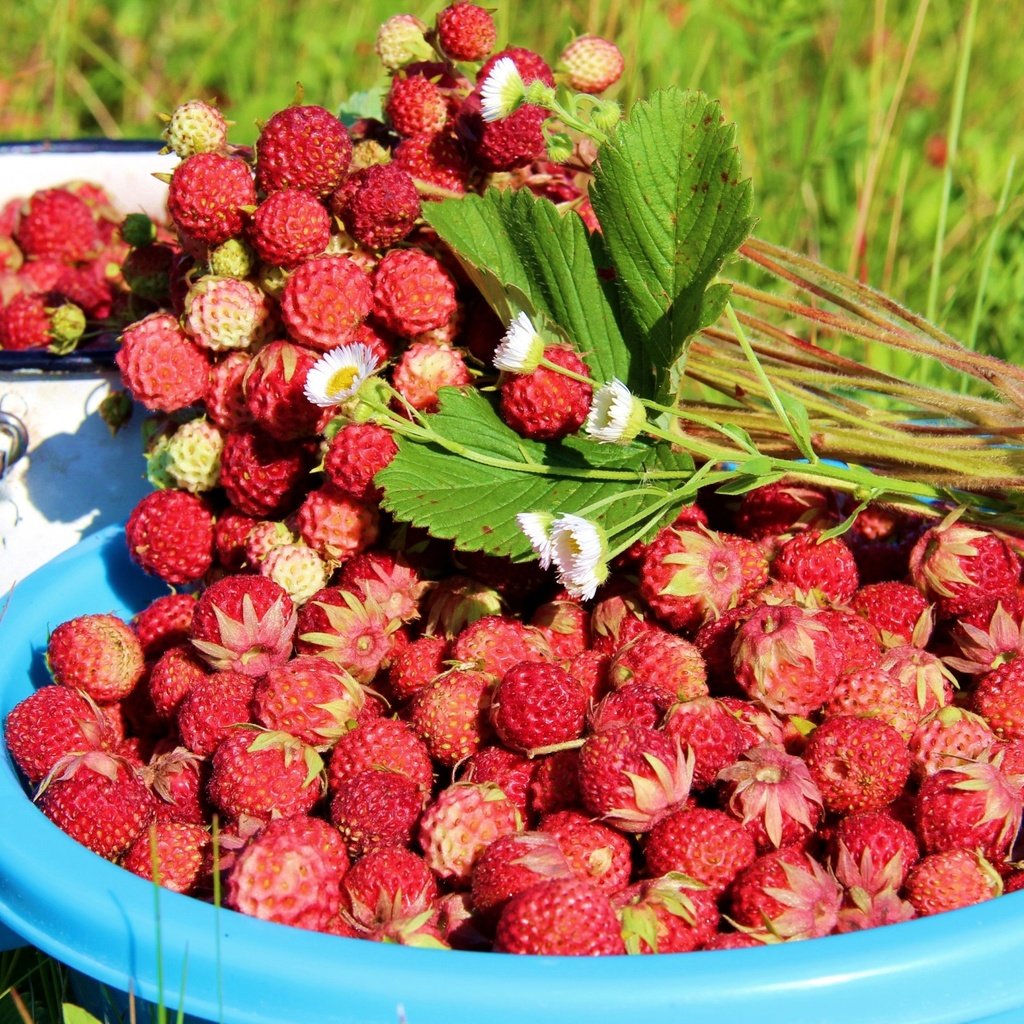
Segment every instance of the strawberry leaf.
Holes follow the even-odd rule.
[[[750,182],[740,179],[740,162],[734,146],[734,127],[724,123],[719,105],[698,92],[675,89],[655,93],[650,100],[637,103],[598,154],[591,197],[615,271],[627,324],[623,325],[638,367],[647,368],[646,380],[630,380],[634,392],[663,401],[670,397],[673,370],[677,375],[691,336],[714,319],[724,306],[725,293],[720,285],[707,288],[727,257],[738,248],[752,229]]]
[[[666,500],[666,494],[683,486],[693,474],[693,460],[662,445],[607,446],[578,436],[561,442],[542,443],[521,437],[504,424],[486,397],[477,390],[441,389],[439,412],[424,418],[434,441],[397,435],[398,454],[374,479],[384,489],[383,507],[398,518],[424,528],[436,537],[453,540],[461,550],[480,550],[521,560],[533,556],[532,548],[515,521],[516,513],[540,509],[556,514],[585,514],[612,536],[620,525],[648,510],[653,516],[645,537],[673,518],[683,498]]]

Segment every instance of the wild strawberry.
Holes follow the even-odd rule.
[[[389,91],[384,104],[384,111],[392,127],[398,134],[406,137],[443,130],[448,117],[448,104],[439,86],[424,74],[410,74],[392,76]]]
[[[1008,661],[982,676],[976,684],[972,694],[971,707],[986,720],[998,737],[1010,740],[1024,739],[1024,660],[1018,658]]]
[[[303,543],[289,543],[275,546],[259,566],[260,574],[274,581],[284,588],[297,606],[301,605],[325,586],[333,568],[315,551]]]
[[[954,616],[977,595],[1000,594],[1012,591],[1020,578],[1021,563],[1013,549],[1004,538],[993,532],[959,524],[954,513],[940,523],[927,530],[916,543],[910,555],[910,573],[913,581],[926,597],[935,602],[939,614],[946,617]]]
[[[235,726],[252,722],[251,704],[256,682],[254,678],[239,672],[212,672],[194,684],[178,705],[176,717],[177,726],[186,747],[199,756],[210,757],[223,739],[236,730]]]
[[[245,400],[243,385],[244,376],[251,357],[245,352],[232,352],[217,361],[210,370],[207,388],[203,401],[209,420],[223,432],[244,430],[252,426],[254,421]]]
[[[254,420],[265,433],[276,440],[289,441],[314,436],[319,422],[319,409],[306,398],[304,390],[307,375],[317,360],[317,354],[311,349],[279,340],[268,343],[251,360],[243,380],[243,388],[247,405]]]
[[[259,680],[253,694],[252,707],[255,720],[269,730],[285,731],[314,747],[326,747],[349,729],[359,713],[365,698],[362,690],[345,670],[323,658],[307,655],[292,658],[282,664],[270,668]]]
[[[589,884],[578,880],[556,879],[539,883],[512,896],[503,909],[496,926],[494,948],[496,952],[569,956],[611,955],[625,952],[620,931],[619,920],[608,896]]]
[[[828,935],[835,929],[842,900],[842,890],[835,878],[816,860],[795,846],[764,854],[741,872],[732,883],[729,892],[729,908],[731,916],[739,925],[754,928],[768,927],[773,934],[784,939],[803,939]]]
[[[541,632],[510,617],[494,615],[485,615],[466,626],[455,639],[451,651],[453,660],[466,663],[499,678],[517,662],[526,660],[551,661],[550,650]]]
[[[384,847],[371,850],[347,871],[341,882],[341,914],[359,933],[370,938],[386,938],[404,923],[434,910],[439,894],[436,880],[422,858],[411,851],[396,847]]]
[[[922,715],[916,696],[891,673],[878,667],[873,667],[845,673],[840,676],[829,698],[822,707],[821,712],[826,719],[839,715],[851,715],[879,719],[894,728],[904,740],[908,741]]]
[[[451,193],[461,194],[467,191],[472,171],[471,165],[462,146],[454,137],[446,133],[434,133],[401,139],[392,154],[394,164],[403,170],[415,181],[419,181]],[[430,198],[429,192],[425,198]]]
[[[298,531],[303,541],[319,553],[326,561],[341,562],[372,545],[378,537],[379,519],[375,505],[351,498],[328,484],[309,493],[297,510],[295,520]]]
[[[194,685],[206,677],[208,673],[198,656],[185,639],[184,643],[171,647],[157,658],[150,669],[145,682],[153,708],[157,715],[166,721],[173,720],[181,701]]]
[[[980,852],[963,849],[956,849],[927,855],[918,862],[908,876],[905,889],[906,897],[921,917],[980,903],[1003,894],[1003,884],[999,873]]]
[[[206,762],[195,753],[182,746],[171,746],[167,740],[158,743],[156,750],[141,770],[143,780],[158,799],[157,808],[157,821],[176,821],[204,825],[208,823],[208,810],[204,795],[206,775]]]
[[[756,609],[737,631],[732,647],[733,665],[737,681],[749,696],[770,709],[783,714],[810,715],[828,699],[837,681],[841,664],[838,646],[824,624],[818,621],[813,614],[794,605],[763,606]]]
[[[463,103],[456,116],[456,129],[461,140],[471,154],[475,164],[486,172],[499,172],[516,170],[543,158],[546,154],[546,143],[542,128],[548,115],[546,109],[530,104],[523,104],[507,116],[495,121],[484,121],[481,111],[482,105],[480,85],[486,77],[483,67],[478,77],[478,85]],[[490,60],[498,58],[502,54],[494,54]]]
[[[184,302],[182,325],[194,342],[204,349],[215,352],[254,349],[269,336],[276,323],[270,297],[252,281],[208,274],[197,279],[188,290]]]
[[[692,786],[695,790],[707,789],[714,783],[722,769],[732,764],[749,745],[750,736],[724,704],[706,694],[673,704],[664,718],[664,731],[679,744],[681,749],[692,751],[694,759]]]
[[[958,766],[934,772],[922,780],[914,805],[916,832],[926,853],[935,853],[959,848],[977,850],[998,867],[1004,863],[1020,828],[1022,813],[1022,800],[1019,776],[1007,776],[996,764],[988,762],[965,762]]]
[[[169,116],[160,115],[165,122],[161,135],[168,149],[183,159],[200,152],[223,152],[227,145],[227,123],[219,110],[201,100],[195,99],[179,104]]]
[[[322,762],[313,748],[284,733],[261,732],[253,729],[234,729],[222,740],[212,755],[207,794],[212,804],[230,820],[252,817],[265,822],[273,818],[308,813],[320,799],[324,790],[321,772]]]
[[[496,38],[496,26],[491,12],[466,0],[458,0],[439,11],[436,18],[437,41],[445,55],[453,61],[479,62],[486,59],[493,49]]]
[[[268,195],[254,211],[248,229],[248,237],[257,255],[264,263],[289,269],[309,258],[322,254],[327,247],[331,237],[331,221],[327,208],[315,197],[305,190],[283,188]]]
[[[340,884],[349,864],[343,845],[336,831],[324,821],[300,815],[276,820],[246,845],[229,871],[227,883],[227,902],[229,906],[253,917],[315,930],[323,930],[338,910],[341,902]]]
[[[833,601],[842,602],[851,598],[860,585],[855,560],[849,548],[838,538],[822,539],[821,530],[807,529],[796,534],[781,545],[771,563],[771,572],[776,579],[793,583],[803,590],[819,590]]]
[[[661,530],[646,550],[640,570],[640,591],[644,600],[658,618],[669,627],[680,632],[695,631],[704,623],[716,618],[747,599],[767,581],[767,560],[750,545],[735,538],[699,527],[679,529],[668,527]]]
[[[112,724],[96,704],[85,697],[78,690],[59,685],[47,685],[39,688],[18,702],[9,713],[4,724],[4,737],[7,750],[15,764],[31,785],[39,784],[63,756],[95,749],[111,749],[118,739]]]
[[[220,484],[230,502],[238,511],[257,518],[272,517],[290,512],[301,497],[307,484],[311,460],[308,452],[299,445],[279,442],[253,430],[229,431],[225,436],[221,461]]]
[[[564,48],[560,57],[560,63],[566,70],[570,87],[575,90],[590,94],[601,93],[620,79],[625,66],[624,58],[618,47],[610,40],[594,35],[580,35]]]
[[[606,693],[598,700],[590,704],[587,715],[589,732],[596,733],[632,723],[655,729],[662,725],[673,702],[670,694],[651,683],[638,682],[632,683]]]
[[[409,338],[447,323],[455,311],[456,305],[455,282],[441,262],[421,249],[392,249],[378,262],[373,275],[373,313],[386,327],[402,337]]]
[[[173,892],[191,894],[197,889],[203,877],[206,857],[211,841],[210,834],[202,824],[169,820],[155,822],[146,830],[140,833],[121,858],[121,866],[144,879],[154,881]]]
[[[540,440],[554,440],[575,432],[582,426],[589,410],[593,390],[589,385],[541,365],[531,373],[509,375],[502,382],[500,388],[500,410],[502,418],[514,430],[523,436]],[[544,360],[577,374],[588,375],[588,370],[582,359],[570,348],[560,345],[551,345],[544,350]]]
[[[358,326],[370,312],[373,304],[373,288],[369,274],[355,261],[345,254],[306,260],[287,277],[281,297],[281,315],[291,337],[298,343],[320,351],[326,351],[351,341]]]
[[[243,161],[217,153],[205,152],[195,154],[182,161],[174,170],[168,188],[168,211],[175,226],[188,237],[209,245],[217,245],[240,233],[244,225],[244,208],[255,206],[257,198],[251,170]]]
[[[937,709],[922,717],[910,738],[908,746],[913,758],[915,776],[921,778],[943,769],[959,767],[963,762],[983,759],[993,749],[998,739],[986,721],[969,710],[950,705]]]
[[[408,708],[408,719],[413,729],[425,743],[433,759],[443,766],[453,766],[480,749],[491,735],[488,712],[495,677],[489,673],[467,669],[455,669],[439,676],[426,687],[416,692]]]
[[[893,647],[884,653],[879,665],[900,680],[901,684],[914,696],[923,713],[951,704],[957,679],[939,656],[912,643]]]
[[[174,317],[166,313],[153,313],[125,328],[115,360],[125,383],[135,399],[151,411],[171,413],[181,410],[202,399],[207,389],[210,370],[210,359],[184,332]]]
[[[907,874],[920,857],[918,842],[913,832],[888,810],[866,810],[843,816],[837,824],[830,842],[831,853],[830,859],[833,864],[837,863],[840,843],[860,871],[862,879],[873,876],[898,889],[902,886]]]
[[[261,676],[272,668],[285,662],[290,657],[297,618],[291,599],[280,586],[260,576],[238,574],[224,577],[210,585],[201,595],[194,613],[190,638],[192,643],[208,663],[217,671],[238,671],[251,676]]]
[[[648,682],[664,689],[669,696],[676,700],[687,701],[707,694],[706,669],[701,652],[689,641],[660,629],[652,629],[631,640],[617,651],[608,668],[608,678],[612,686],[619,687],[628,682]]]
[[[805,762],[770,743],[762,743],[747,749],[734,764],[723,769],[719,775],[722,785],[722,807],[750,830],[759,850],[791,846],[809,838],[815,831],[822,814],[822,796]]]
[[[385,19],[378,28],[375,43],[375,50],[384,67],[392,72],[414,61],[425,59],[433,52],[424,37],[427,27],[421,20],[412,15],[398,14]]]
[[[352,141],[345,127],[340,120],[323,107],[312,105],[296,105],[279,110],[263,125],[256,143],[256,183],[261,192],[268,193],[288,188],[302,189],[318,196],[326,196],[341,184],[349,168],[352,154]]]
[[[692,752],[685,758],[679,746],[666,734],[650,728],[626,725],[589,735],[580,752],[579,777],[582,800],[587,810],[623,831],[645,832],[682,805],[689,793],[693,768]]]
[[[734,818],[722,811],[714,808],[686,807],[664,819],[647,834],[644,845],[644,862],[647,876],[657,877],[673,872],[680,872],[703,884],[714,896],[723,893],[738,873],[754,861],[757,855],[757,848],[748,830]]]
[[[12,296],[0,310],[0,350],[17,351],[48,348],[60,352],[70,351],[81,337],[86,327],[86,320],[82,309],[55,293],[23,293]]]
[[[469,887],[473,865],[483,850],[499,836],[522,831],[522,820],[515,806],[498,787],[488,783],[458,783],[443,789],[426,808],[419,823],[418,838],[426,862],[439,878],[457,888]]]
[[[410,173],[397,162],[385,164],[375,164],[353,173],[342,187],[333,194],[331,202],[332,209],[343,222],[346,231],[356,242],[371,249],[385,249],[400,242],[410,234],[420,214],[421,208],[419,195]]]
[[[391,433],[382,427],[371,423],[351,423],[342,427],[330,441],[324,460],[324,470],[327,477],[336,488],[352,497],[362,501],[378,501],[382,492],[373,483],[374,475],[388,465],[397,452],[397,446]]]
[[[490,710],[491,720],[498,735],[505,744],[513,749],[529,753],[543,752],[547,748],[576,740],[584,731],[587,696],[577,682],[563,669],[556,665],[542,662],[523,661],[515,664],[505,672],[493,693]]]
[[[393,370],[392,381],[395,389],[407,403],[415,409],[425,412],[437,411],[439,392],[442,387],[464,387],[472,382],[472,378],[461,351],[446,345],[438,345],[431,342],[414,342],[400,356]]]
[[[912,760],[905,741],[891,725],[874,718],[840,715],[825,719],[810,735],[804,754],[804,759],[821,794],[825,808],[833,813],[846,814],[856,811],[880,809],[896,799],[902,791],[910,775]]]
[[[715,933],[719,918],[715,897],[699,882],[680,873],[671,873],[659,877],[640,881],[617,894],[613,900],[620,919],[627,953],[682,953],[701,948]]]
[[[404,720],[381,717],[365,721],[340,736],[332,748],[327,770],[328,789],[333,793],[345,781],[365,771],[378,770],[404,775],[425,793],[431,791],[433,780],[433,768],[427,747]]]
[[[578,774],[578,750],[567,749],[537,759],[528,787],[528,807],[534,818],[579,806],[581,801]]]
[[[202,499],[183,490],[154,491],[140,499],[130,514],[125,527],[125,534],[130,556],[143,570],[173,585],[192,582],[204,576],[213,561],[213,517],[208,506]]]
[[[219,479],[220,461],[223,449],[223,436],[219,429],[202,416],[180,425],[170,437],[163,452],[165,470],[178,488],[193,494],[200,494],[211,491],[217,486]]]
[[[495,744],[482,747],[456,767],[455,780],[476,783],[492,783],[498,786],[516,806],[525,822],[530,820],[529,789],[536,765],[535,761],[517,752]]]
[[[426,635],[418,638],[394,656],[389,667],[388,678],[390,689],[399,700],[407,699],[426,687],[443,671],[448,652],[448,641],[446,637]]]
[[[135,768],[123,758],[107,752],[94,750],[83,753],[70,754],[56,763],[42,785],[37,800],[40,810],[55,824],[75,840],[106,859],[113,860],[121,855],[154,818],[156,811],[156,799],[143,782]]]
[[[917,588],[902,582],[889,580],[864,585],[854,594],[849,603],[854,612],[862,616],[875,628],[885,647],[891,647],[911,643],[920,622],[929,609],[929,601]],[[926,642],[928,638],[926,634],[921,639]]]
[[[374,849],[389,846],[410,847],[425,801],[423,790],[406,775],[384,769],[371,769],[344,779],[334,789],[330,804],[330,820],[340,833],[352,858],[357,859]]]
[[[46,653],[47,665],[56,683],[83,692],[94,701],[108,703],[121,699],[132,691],[142,676],[145,667],[141,644],[131,627],[116,615],[103,613],[81,615],[61,623],[51,633],[48,639]]]
[[[759,487],[745,493],[736,512],[735,521],[737,532],[752,539],[761,539],[811,528],[827,529],[835,524],[834,499],[827,490],[818,487],[780,482]]]
[[[79,262],[87,259],[100,249],[100,240],[95,219],[85,201],[67,188],[58,187],[38,190],[32,193],[18,221],[14,236],[20,249],[29,260],[47,258],[67,263]]]

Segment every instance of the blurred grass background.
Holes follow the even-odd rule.
[[[1024,355],[1024,193],[1021,160],[1024,137],[1024,75],[1020,74],[1018,3],[981,0],[585,0],[556,4],[533,0],[490,0],[499,26],[499,43],[531,47],[552,61],[575,33],[594,32],[616,40],[627,58],[627,75],[612,93],[626,106],[657,88],[677,84],[700,89],[721,100],[727,117],[736,122],[742,162],[754,184],[758,234],[851,272],[935,320],[966,343],[1018,362]],[[429,23],[443,3],[399,4],[382,0],[183,0],[161,5],[142,0],[26,0],[6,6],[4,43],[0,57],[0,140],[76,137],[156,138],[160,113],[193,96],[216,102],[234,122],[233,141],[252,142],[259,121],[293,100],[299,82],[306,101],[337,109],[351,94],[378,86],[384,77],[373,47],[377,26],[392,13],[413,13]],[[38,998],[50,963],[29,953],[0,956],[0,1024],[59,1016],[59,997],[42,998],[24,1017],[8,994],[12,985]]]
[[[966,342],[1012,359],[1020,347],[1024,295],[1024,194],[1019,165],[1024,136],[1024,77],[1020,73],[1017,4],[975,0],[585,0],[556,4],[493,0],[501,44],[527,45],[552,60],[575,33],[594,32],[616,40],[627,57],[627,74],[613,93],[625,105],[669,84],[700,88],[722,101],[727,116],[737,123],[742,160],[754,183],[759,234],[857,274],[938,322]],[[348,97],[383,81],[373,45],[378,24],[393,13],[413,13],[429,23],[443,3],[407,4],[373,0],[357,5],[339,0],[186,0],[161,6],[144,0],[30,0],[8,8],[0,94],[0,137],[156,137],[159,113],[192,96],[217,102],[234,122],[233,141],[252,142],[260,121],[291,101],[300,82],[306,101],[336,108]]]

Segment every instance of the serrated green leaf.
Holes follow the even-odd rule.
[[[614,287],[600,276],[599,269],[608,263],[599,236],[589,236],[581,219],[574,214],[563,214],[549,201],[524,190],[491,190],[481,197],[474,195],[427,204],[423,216],[453,251],[479,289],[506,324],[520,310],[540,314],[581,353],[594,376],[603,382],[615,376],[628,383],[631,356],[618,323],[617,295]]]
[[[679,503],[664,504],[665,490],[681,487],[693,473],[693,460],[665,445],[612,446],[577,437],[547,444],[522,438],[503,423],[487,399],[477,390],[441,389],[438,413],[424,417],[431,434],[440,440],[430,442],[397,435],[398,454],[374,479],[384,489],[383,507],[398,518],[424,528],[436,537],[453,540],[462,550],[480,550],[517,559],[531,558],[534,551],[514,520],[517,513],[542,509],[556,515],[568,512],[587,515],[612,535],[620,524],[637,517],[639,530],[649,509],[644,538],[676,515]],[[598,501],[599,508],[585,512]]]
[[[590,199],[602,227],[605,247],[613,262],[629,327],[624,326],[635,353],[635,365],[648,371],[629,380],[634,392],[663,401],[668,398],[672,369],[685,355],[688,341],[724,304],[721,290],[705,298],[706,289],[726,258],[736,250],[752,229],[750,183],[741,179],[733,127],[723,123],[720,106],[700,93],[673,89],[655,93],[649,101],[637,103],[598,154]]]

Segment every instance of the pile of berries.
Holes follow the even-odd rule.
[[[0,207],[0,351],[47,349],[58,355],[65,354],[104,330],[109,332],[137,317],[148,306],[130,290],[132,229],[147,218],[124,217],[104,188],[88,181],[75,181],[39,190],[24,198],[12,198]]]
[[[168,184],[172,237],[131,250],[141,267],[151,245],[164,247],[148,298],[161,306],[125,329],[117,361],[133,398],[155,414],[146,459],[153,486],[125,525],[131,558],[173,588],[129,620],[85,614],[55,628],[46,649],[53,680],[20,703],[5,721],[6,745],[46,816],[95,852],[177,891],[210,900],[218,870],[228,906],[257,917],[349,937],[439,947],[576,955],[710,950],[809,938],[907,920],[986,900],[1023,884],[1014,849],[1024,803],[1024,595],[1020,540],[992,531],[870,504],[838,533],[851,511],[843,495],[783,480],[732,498],[707,492],[649,541],[622,554],[591,600],[560,590],[538,566],[465,551],[388,518],[374,479],[397,451],[388,430],[309,401],[310,375],[338,346],[363,346],[409,410],[432,410],[440,387],[496,386],[498,412],[522,436],[550,441],[580,429],[590,402],[584,353],[550,345],[541,368],[495,376],[490,361],[504,329],[421,218],[422,203],[495,185],[535,189],[589,224],[584,153],[562,164],[547,160],[541,112],[527,104],[500,121],[480,116],[480,87],[494,61],[508,56],[523,78],[599,92],[621,73],[621,55],[607,40],[577,39],[556,68],[518,46],[495,52],[495,25],[485,9],[460,1],[440,11],[433,27],[401,14],[382,25],[376,48],[391,77],[382,117],[347,125],[321,106],[288,106],[264,123],[253,153],[230,146],[223,116],[198,100],[173,112],[164,137],[181,159]]]

